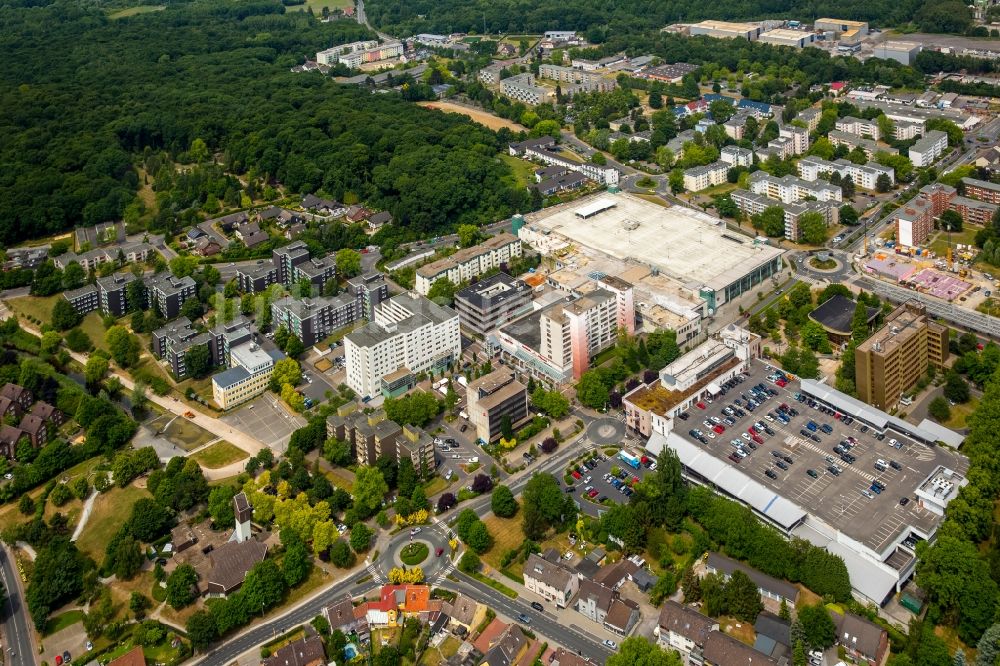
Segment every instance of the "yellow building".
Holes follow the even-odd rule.
[[[251,399],[268,389],[275,362],[284,358],[283,354],[276,350],[265,351],[255,343],[249,342],[230,349],[231,368],[213,376],[212,381],[214,399],[219,408],[225,410]]]

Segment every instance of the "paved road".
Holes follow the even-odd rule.
[[[33,666],[36,662],[33,634],[20,580],[13,557],[5,545],[0,544],[0,575],[9,600],[0,608],[0,624],[3,628],[4,643],[3,647],[5,663],[11,666]]]

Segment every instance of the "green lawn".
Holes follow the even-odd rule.
[[[124,488],[113,488],[97,497],[88,522],[77,542],[78,548],[98,562],[103,561],[106,545],[120,528],[130,517],[132,506],[141,498],[151,496],[146,489],[131,485]]]
[[[949,428],[954,429],[967,428],[967,420],[968,416],[974,413],[979,403],[978,398],[972,397],[967,403],[961,404],[957,404],[950,408],[951,412],[951,417],[944,425]]]
[[[83,610],[71,610],[64,613],[49,618],[45,626],[44,635],[48,636],[82,621],[85,614]]]
[[[54,303],[62,297],[59,293],[55,295],[46,297],[27,296],[8,299],[9,307],[19,314],[36,319],[45,324],[51,322],[51,314]]]
[[[242,449],[226,441],[220,441],[190,456],[198,461],[203,468],[216,469],[250,457],[248,453]]]
[[[972,228],[950,234],[953,249],[959,244],[963,244],[974,245],[977,230]],[[946,256],[948,245],[948,234],[943,232],[937,232],[929,246],[932,251],[936,254],[942,257]]]
[[[353,0],[307,0],[307,3],[286,7],[287,11],[305,11],[311,7],[313,12],[316,16],[321,16],[323,7],[327,7],[331,11],[349,8],[354,6]]]
[[[88,335],[95,347],[99,349],[108,350],[105,338],[106,329],[104,327],[102,319],[99,313],[95,311],[87,314],[82,321],[79,327],[82,331]]]
[[[508,154],[501,154],[500,159],[511,167],[516,183],[520,187],[526,187],[535,182],[534,173],[536,165]]]
[[[144,5],[124,9],[111,13],[108,17],[113,20],[124,18],[136,15],[161,11],[165,9],[166,5]]]

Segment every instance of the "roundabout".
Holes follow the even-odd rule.
[[[594,444],[598,446],[620,445],[624,439],[626,434],[626,428],[623,422],[616,419],[608,417],[593,420],[586,429],[587,438]]]

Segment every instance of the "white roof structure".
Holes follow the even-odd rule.
[[[693,471],[722,491],[748,505],[755,511],[786,531],[791,529],[806,518],[806,512],[792,502],[759,483],[740,470],[713,456],[672,431],[667,437],[654,432],[646,447],[655,454],[666,448],[674,450],[683,466]]]
[[[852,586],[855,590],[876,603],[881,604],[895,588],[898,576],[889,571],[887,565],[881,565],[859,554],[856,550],[825,536],[805,523],[795,528],[792,532],[793,536],[807,540],[815,546],[825,548],[828,552],[841,558],[846,566]]]
[[[616,206],[616,202],[607,198],[600,198],[583,207],[576,210],[575,212],[576,216],[585,219]]]
[[[943,426],[926,418],[918,424],[918,428],[932,434],[940,441],[950,446],[957,448],[964,442],[964,436],[957,432]]]

